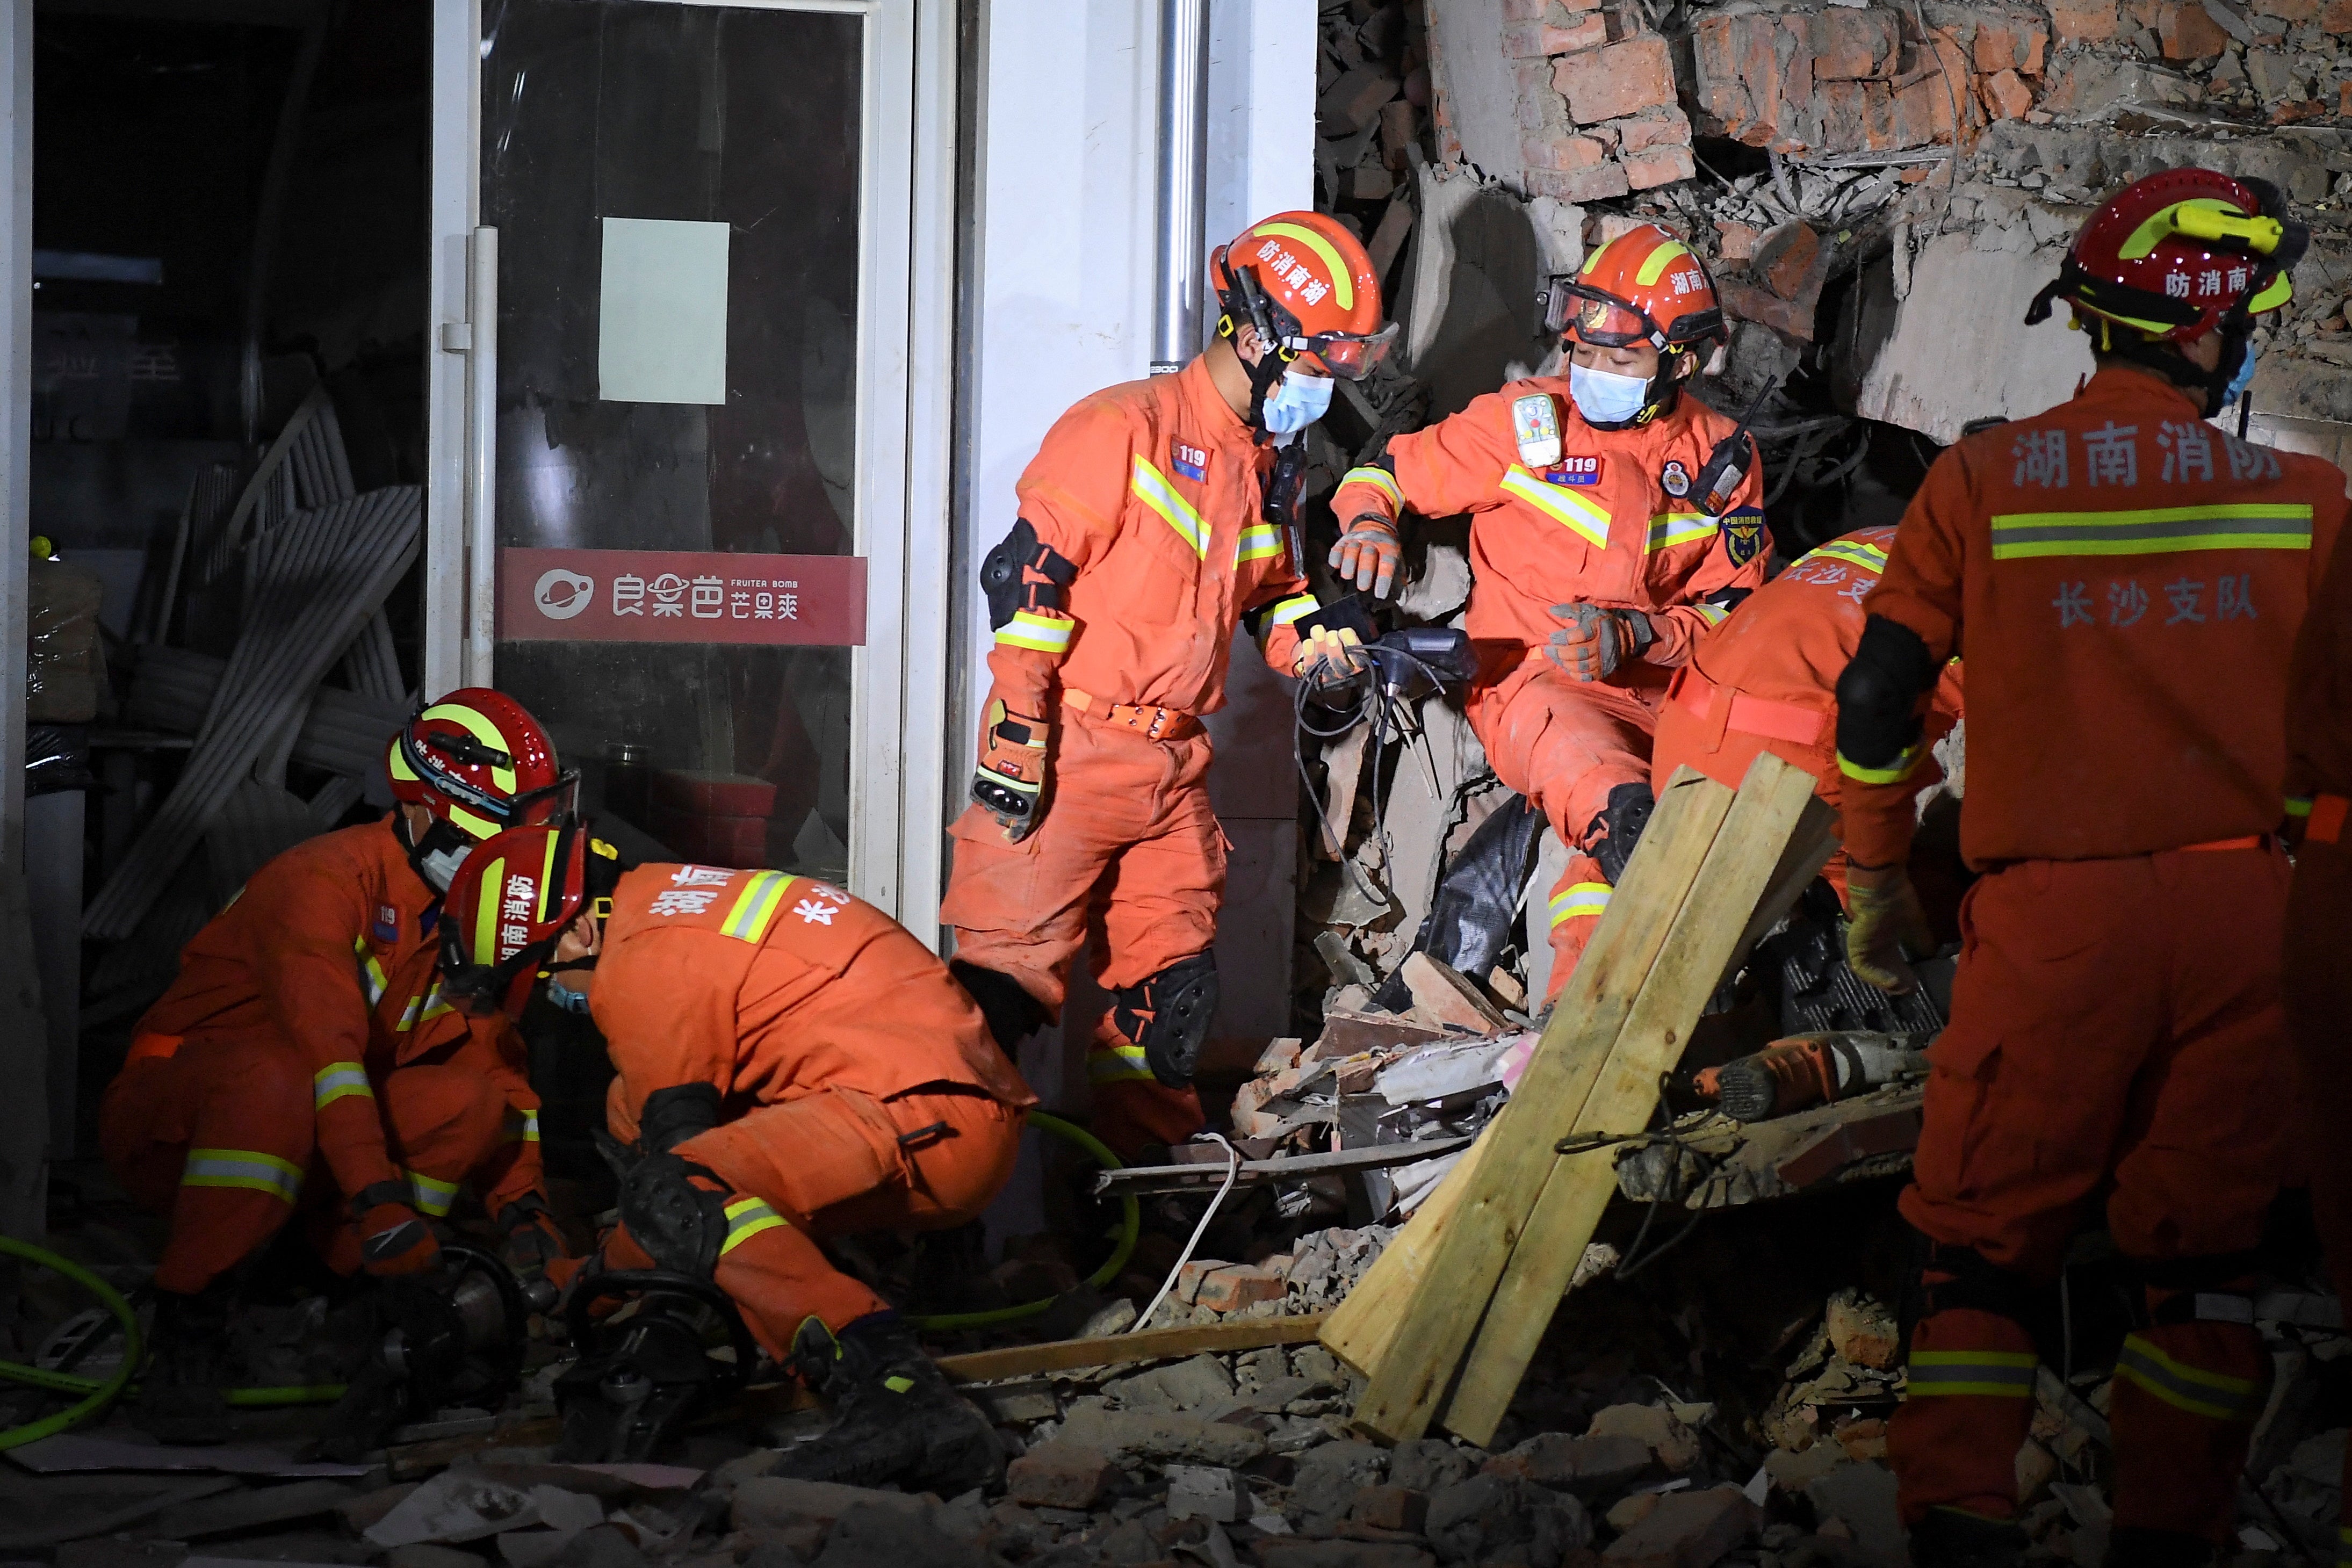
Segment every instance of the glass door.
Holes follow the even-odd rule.
[[[918,239],[912,140],[918,89],[914,0],[441,0],[451,31],[469,30],[472,59],[440,51],[453,117],[465,87],[466,145],[442,148],[451,174],[470,155],[462,244],[436,169],[436,304],[461,304],[465,329],[441,335],[459,368],[436,364],[436,412],[450,405],[436,453],[432,570],[455,676],[499,685],[538,715],[583,778],[587,806],[630,857],[782,868],[846,883],[896,913],[906,874],[910,652],[904,628],[933,620],[906,569],[911,498],[920,504],[926,444],[909,393],[910,246]],[[937,772],[937,736],[911,740]]]

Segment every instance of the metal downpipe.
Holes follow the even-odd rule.
[[[1160,0],[1160,67],[1158,138],[1156,291],[1150,370],[1156,375],[1180,371],[1202,347],[1202,307],[1207,246],[1205,241],[1207,96],[1209,49],[1209,0]]]

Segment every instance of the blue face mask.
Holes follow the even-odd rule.
[[[551,1003],[565,1013],[579,1016],[590,1016],[590,998],[587,993],[574,990],[564,985],[560,973],[549,976],[546,993]]]
[[[2221,401],[2221,408],[2228,408],[2248,391],[2254,376],[2257,355],[2257,345],[2250,336],[2245,341],[2243,353],[2239,366],[2224,392]],[[2220,408],[2211,412],[2220,413]]]
[[[1586,420],[1596,424],[1623,424],[1635,419],[1648,400],[1650,382],[1645,379],[1570,364],[1570,396]]]
[[[1261,421],[1265,431],[1276,435],[1295,434],[1325,415],[1330,404],[1334,388],[1330,378],[1307,374],[1290,369],[1267,394],[1263,403]]]

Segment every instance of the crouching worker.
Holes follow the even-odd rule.
[[[887,915],[824,883],[779,872],[653,863],[625,871],[592,850],[585,831],[541,827],[500,834],[468,857],[450,894],[443,964],[449,985],[477,1005],[518,1010],[541,969],[557,1005],[593,1015],[618,1071],[607,1108],[612,1135],[630,1145],[615,1228],[586,1271],[657,1268],[715,1281],[769,1354],[803,1377],[834,1409],[835,1426],[786,1458],[776,1474],[867,1485],[891,1480],[949,1496],[992,1479],[1002,1460],[986,1417],[956,1395],[888,1302],[826,1260],[821,1239],[875,1228],[948,1228],[974,1219],[1010,1179],[1025,1110],[1036,1103],[944,964]]]
[[[466,688],[423,710],[390,743],[389,768],[399,809],[381,821],[314,837],[269,861],[184,950],[178,979],[138,1023],[126,1062],[101,1101],[99,1144],[108,1167],[133,1200],[170,1217],[170,1237],[156,1270],[152,1356],[142,1385],[141,1424],[164,1442],[222,1442],[227,1436],[228,1322],[240,1277],[291,1219],[335,1273],[421,1274],[440,1261],[434,1227],[469,1183],[505,1237],[504,1260],[528,1273],[563,1251],[542,1192],[537,1116],[522,1042],[505,1019],[467,1019],[435,982],[441,893],[470,844],[508,825],[568,814],[572,789],[542,729],[521,706],[497,691]]]

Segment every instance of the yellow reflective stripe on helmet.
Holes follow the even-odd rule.
[[[515,749],[511,742],[486,716],[464,703],[438,704],[420,715],[417,723],[439,719],[459,725],[483,744],[511,758]],[[510,795],[516,790],[517,776],[512,767],[494,767],[491,770],[492,781],[498,789]]]
[[[1906,1386],[1909,1396],[1978,1396],[2033,1398],[2038,1357],[2032,1352],[1960,1351],[1914,1351],[1909,1357]]]
[[[1075,622],[1066,618],[1045,616],[1026,611],[1017,611],[1011,621],[996,631],[994,641],[1001,645],[1021,647],[1051,653],[1066,653],[1070,645],[1075,629]]]
[[[1678,242],[1669,242],[1656,246],[1644,260],[1636,274],[1636,283],[1643,287],[1654,286],[1675,259],[1692,255],[1688,248]]]
[[[539,905],[535,924],[544,924],[552,920],[559,908],[555,902],[557,893],[554,862],[559,847],[565,841],[567,834],[551,832],[546,834],[542,867],[539,883]]]
[[[1925,748],[1916,744],[1902,752],[1893,763],[1884,768],[1870,768],[1853,761],[1839,751],[1837,758],[1841,775],[1866,783],[1880,784],[1898,784],[1909,776],[1917,765]]]
[[[1269,613],[1268,626],[1278,626],[1291,624],[1321,609],[1319,600],[1310,591],[1278,601]]]
[[[314,1111],[321,1110],[337,1100],[351,1096],[374,1097],[373,1091],[362,1064],[351,1061],[337,1061],[327,1064],[314,1074]]]
[[[257,1151],[218,1148],[190,1148],[180,1184],[184,1186],[238,1188],[266,1192],[292,1206],[298,1197],[303,1180],[303,1169],[278,1156]]]
[[[478,904],[471,956],[477,965],[492,967],[498,961],[498,934],[504,887],[505,858],[501,856],[491,862],[478,881]]]
[[[366,938],[362,936],[354,939],[353,947],[359,965],[362,988],[368,1007],[373,1008],[381,1000],[388,988],[388,978],[379,961],[374,957]]]
[[[2229,549],[2309,549],[2313,510],[2308,503],[2225,502],[2165,508],[1996,515],[1990,520],[1991,556],[1995,559],[2165,553]]]
[[[1608,906],[1612,890],[1609,884],[1602,883],[1578,883],[1550,898],[1549,906],[1550,925],[1556,927],[1567,920],[1580,916],[1600,916]]]
[[[1090,1048],[1087,1059],[1087,1077],[1093,1084],[1154,1081],[1143,1046],[1122,1043],[1115,1046],[1097,1045]]]
[[[1280,557],[1284,548],[1281,530],[1273,525],[1258,524],[1245,527],[1240,536],[1236,564]]]
[[[2192,1366],[2168,1355],[2140,1333],[2126,1336],[2117,1361],[2116,1374],[2158,1400],[2193,1415],[2219,1421],[2251,1421],[2260,1413],[2264,1400],[2261,1385]]]
[[[1399,483],[1390,472],[1377,466],[1362,465],[1349,470],[1343,477],[1340,485],[1358,484],[1370,485],[1382,491],[1397,509],[1402,511],[1405,504]]]
[[[1503,491],[1537,507],[1598,548],[1607,548],[1611,517],[1606,510],[1570,490],[1540,481],[1524,466],[1513,464],[1498,485]]]
[[[1211,531],[1193,507],[1154,465],[1139,454],[1132,456],[1131,492],[1162,517],[1186,541],[1197,557],[1205,560]]]
[[[415,1200],[414,1207],[422,1214],[434,1218],[445,1218],[453,1206],[459,1191],[459,1184],[438,1180],[412,1170],[406,1173]]]
[[[1795,564],[1801,566],[1819,560],[1830,559],[1864,568],[1874,573],[1883,573],[1887,560],[1886,551],[1879,547],[1860,541],[1833,540],[1809,552]]]
[[[1699,542],[1712,538],[1720,531],[1719,518],[1701,514],[1672,513],[1651,517],[1649,524],[1646,549],[1649,554],[1681,545]]]
[[[727,1236],[719,1250],[722,1257],[752,1236],[768,1229],[788,1227],[788,1222],[770,1206],[756,1197],[738,1197],[724,1204],[724,1210],[730,1223]]]
[[[761,941],[793,877],[782,872],[763,871],[751,875],[719,927],[722,934],[750,942]]]
[[[1309,249],[1324,263],[1331,277],[1334,298],[1340,310],[1351,310],[1354,301],[1354,283],[1348,266],[1335,246],[1320,234],[1303,225],[1286,223],[1274,222],[1261,225],[1252,235],[1287,238]]]
[[[2284,305],[2293,298],[2292,278],[2284,272],[2278,272],[2273,279],[2246,303],[2249,314],[2268,312]]]
[[[507,1143],[540,1143],[541,1137],[538,1113],[536,1109],[517,1109],[509,1107],[506,1113],[501,1141]]]

